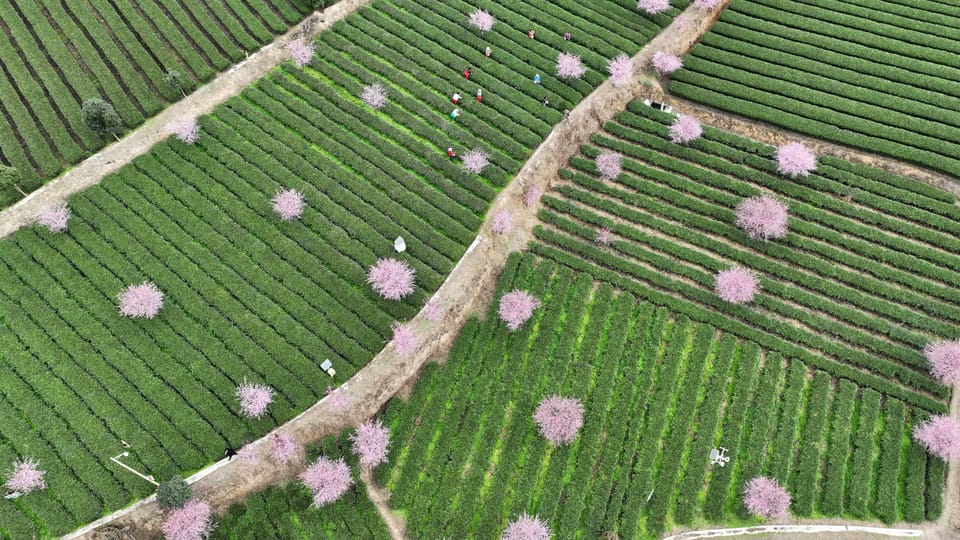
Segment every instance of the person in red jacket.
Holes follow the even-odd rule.
[[[452,96],[452,103],[455,105],[459,105],[461,97],[459,93],[454,93]]]
[[[464,70],[463,74],[466,79],[469,79],[471,75],[471,69],[472,68],[468,67]]]
[[[477,91],[476,98],[478,103],[481,103],[482,101],[482,89],[478,89]]]
[[[447,149],[447,153],[450,160],[452,163],[455,159],[456,155],[452,147],[451,147]]]

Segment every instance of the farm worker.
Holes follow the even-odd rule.
[[[449,158],[451,162],[455,160],[456,155],[452,147],[448,147],[447,152]]]
[[[231,461],[233,457],[237,455],[237,451],[231,447],[228,446],[225,450],[224,453],[224,457],[228,457],[228,461]]]
[[[535,38],[535,33],[534,29],[530,29],[527,34],[528,36],[528,38],[533,39]]]
[[[569,118],[570,112],[570,110],[568,109],[564,109],[563,115],[563,119],[565,120]]]
[[[563,36],[564,40],[566,41],[570,41],[571,39],[571,34],[568,32],[566,32]]]
[[[452,97],[452,103],[455,105],[459,105],[461,97],[459,93],[454,93]]]
[[[463,73],[465,78],[468,79],[470,78],[471,74],[471,68],[469,67],[467,67],[464,71]]]
[[[487,46],[485,49],[484,53],[485,57],[490,57],[492,53],[492,51],[491,47]]]
[[[534,85],[535,84],[540,84],[541,82],[541,78],[539,74],[535,74],[533,78]]]
[[[482,101],[482,89],[478,89],[477,91],[476,98],[478,103],[481,103]]]
[[[549,104],[549,100],[545,97],[542,102],[544,106],[548,106]]]
[[[460,114],[460,113],[459,109],[455,108],[449,115],[452,121],[456,121],[456,119]]]

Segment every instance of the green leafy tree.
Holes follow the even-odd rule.
[[[169,87],[180,92],[182,96],[186,96],[184,88],[185,86],[185,80],[182,74],[177,70],[173,69],[169,69],[164,76],[163,82]]]
[[[177,475],[160,484],[157,489],[157,501],[160,506],[165,509],[181,508],[192,497],[192,489],[186,481],[181,476]]]
[[[0,188],[12,187],[24,196],[27,194],[19,187],[19,182],[22,180],[18,169],[12,166],[0,165]]]
[[[112,105],[101,99],[96,98],[87,100],[83,103],[81,112],[82,120],[87,127],[101,136],[105,136],[109,134],[115,134],[121,126],[122,122]]]

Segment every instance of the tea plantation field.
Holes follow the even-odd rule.
[[[649,300],[837,376],[894,397],[921,410],[944,413],[950,390],[930,378],[922,349],[931,340],[957,338],[959,315],[957,281],[960,211],[950,195],[884,172],[822,156],[815,174],[788,180],[776,174],[772,148],[707,127],[704,137],[684,146],[671,143],[667,133],[672,117],[635,102],[591,142],[561,175],[565,181],[547,198],[532,252],[590,273]],[[733,209],[742,199],[762,193],[772,194],[788,204],[791,213],[788,236],[775,242],[752,241],[734,225]],[[750,305],[726,304],[713,291],[713,274],[736,263],[760,274],[761,292]],[[613,183],[598,179],[592,158],[603,149],[622,153],[624,173]],[[594,244],[597,229],[608,226],[615,237],[607,248]]]
[[[484,323],[474,319],[464,327],[443,367],[428,366],[407,402],[392,401],[383,416],[393,431],[389,463],[377,469],[377,479],[392,490],[391,506],[405,515],[410,538],[493,538],[516,516],[525,512],[547,520],[556,538],[598,538],[613,531],[621,538],[654,538],[674,525],[713,523],[750,523],[740,502],[741,483],[761,473],[779,479],[793,495],[792,513],[799,516],[839,516],[917,521],[939,516],[945,464],[908,441],[909,423],[926,413],[902,401],[707,324],[595,282],[595,277],[527,255],[511,257],[495,297],[516,287],[527,290],[544,301],[534,318],[511,334],[490,310]],[[531,415],[541,399],[552,394],[581,398],[586,410],[583,427],[573,443],[555,448],[538,434]],[[710,449],[723,446],[732,459],[725,467],[709,466]]]
[[[882,154],[960,176],[960,89],[960,46],[954,38],[960,25],[960,12],[949,2],[898,0],[733,0],[715,25],[684,60],[684,69],[673,74],[669,87],[671,93],[747,117],[817,137]]]
[[[27,191],[62,172],[64,168],[82,160],[109,142],[88,129],[81,120],[81,105],[85,100],[100,97],[113,105],[126,128],[134,128],[181,96],[181,91],[163,82],[168,70],[180,72],[186,93],[239,61],[303,18],[310,9],[308,0],[240,0],[224,2],[197,2],[174,0],[148,0],[133,2],[110,0],[91,0],[83,2],[51,2],[17,1],[0,3],[0,86],[0,164],[15,166],[25,178],[20,187]],[[11,187],[0,192],[0,206],[6,206],[21,196]]]
[[[122,451],[121,439],[132,444],[127,463],[160,479],[191,472],[296,415],[363,366],[385,345],[392,321],[409,319],[438,286],[475,236],[491,199],[562,116],[606,77],[606,61],[622,51],[632,54],[678,11],[650,18],[637,17],[630,2],[607,0],[585,7],[576,2],[528,1],[537,11],[520,10],[514,3],[490,4],[498,24],[483,38],[465,26],[473,5],[457,0],[374,1],[321,36],[312,65],[301,70],[288,63],[199,121],[201,138],[192,146],[171,139],[69,201],[73,215],[67,231],[55,236],[37,228],[23,229],[0,243],[0,463],[31,456],[47,471],[47,488],[14,501],[0,500],[0,533],[15,538],[56,536],[151,493],[153,487],[107,460]],[[394,256],[393,239],[403,235],[408,250],[400,257],[416,269],[416,292],[402,302],[381,300],[365,283],[367,270],[379,257]],[[117,295],[126,285],[151,280],[165,293],[164,306],[156,320],[130,320],[117,314]],[[245,380],[272,386],[278,392],[266,418],[243,420],[233,390]],[[307,207],[300,221],[282,222],[271,211],[271,196],[287,187],[303,191]],[[445,156],[449,146],[489,151],[491,163],[481,177],[463,172]],[[564,82],[552,76],[560,50],[579,53],[589,70],[583,80]],[[364,85],[382,83],[389,92],[388,104],[377,112],[357,98]],[[478,86],[484,89],[484,104],[465,103],[455,124],[448,116],[453,91],[471,97]],[[328,357],[339,372],[333,381],[318,367]],[[460,73],[469,63],[474,75],[467,83]],[[531,25],[540,30],[536,41],[525,36]],[[543,75],[541,86],[530,81],[535,72]],[[495,51],[490,59],[482,54],[488,43]],[[572,43],[562,40],[568,30],[577,36]]]

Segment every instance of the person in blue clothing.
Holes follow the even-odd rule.
[[[539,74],[535,74],[533,78],[534,85],[535,84],[540,84],[541,82],[541,78]]]

